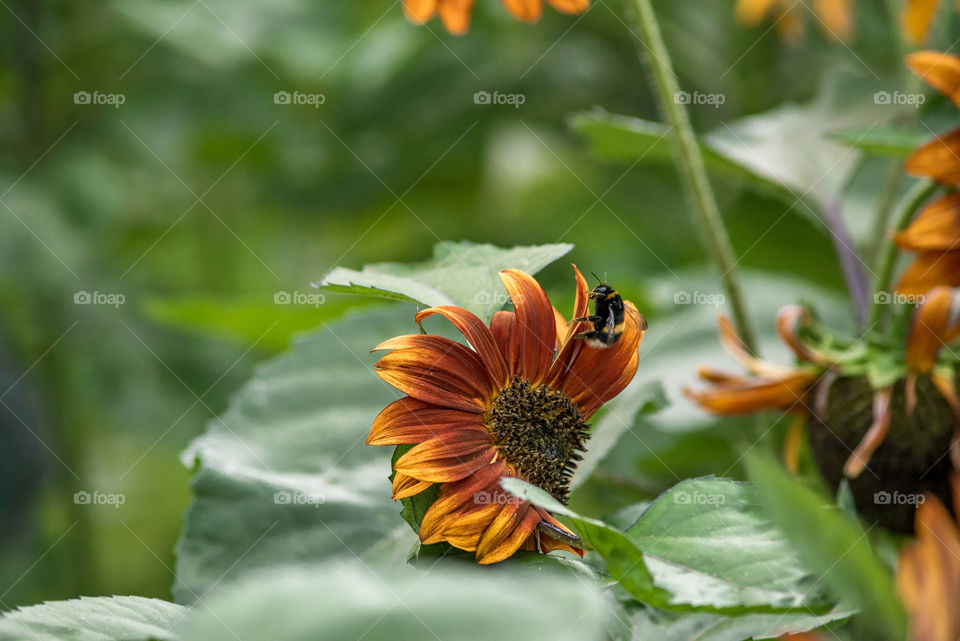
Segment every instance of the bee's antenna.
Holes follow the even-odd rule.
[[[603,284],[604,281],[601,281],[599,277],[593,272],[590,273],[597,279],[598,283]]]

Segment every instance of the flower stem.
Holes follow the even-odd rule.
[[[701,153],[685,108],[676,98],[681,92],[664,42],[650,0],[632,0],[637,14],[637,23],[647,50],[648,58],[663,111],[669,124],[678,156],[677,164],[698,217],[710,252],[717,266],[732,311],[733,319],[746,348],[752,353],[756,353],[756,341],[746,309],[743,293],[730,240],[722,221],[713,191],[708,178]]]
[[[938,188],[938,184],[928,180],[922,180],[913,186],[903,198],[895,210],[893,218],[893,232],[899,232],[906,228],[912,219],[916,211]],[[898,248],[892,237],[887,239],[879,269],[876,283],[874,300],[869,325],[873,326],[880,321],[884,307],[881,297],[875,295],[880,292],[886,292],[890,289],[893,272],[898,252]]]

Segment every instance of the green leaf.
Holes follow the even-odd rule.
[[[443,242],[435,245],[433,258],[423,263],[415,264],[384,263],[368,265],[359,271],[339,267],[334,269],[323,278],[321,286],[329,291],[368,295],[420,303],[426,306],[456,305],[472,311],[486,321],[509,300],[497,273],[503,269],[514,268],[533,274],[569,252],[573,246],[569,244],[526,246],[503,249],[490,245],[463,241],[458,243]]]
[[[812,586],[813,578],[797,557],[786,538],[761,511],[753,485],[708,476],[682,482],[660,496],[626,533],[644,553],[648,567],[656,583],[674,594],[671,605],[685,605],[731,611],[751,609],[784,609],[826,610],[829,606]]]
[[[371,347],[411,326],[413,309],[399,307],[356,314],[297,339],[290,351],[260,367],[250,382],[235,396],[223,417],[214,420],[183,456],[196,470],[192,485],[194,494],[177,547],[177,583],[173,590],[179,602],[192,602],[215,584],[229,582],[255,568],[307,559],[317,561],[344,554],[369,555],[394,552],[403,558],[416,538],[398,517],[399,506],[390,499],[390,449],[363,444],[376,414],[399,394],[374,375]]]
[[[836,598],[850,603],[863,611],[862,621],[880,638],[903,639],[905,627],[905,616],[891,578],[871,548],[867,535],[832,502],[795,481],[777,463],[757,455],[751,455],[746,458],[747,473],[756,484],[761,502],[771,519],[779,525],[803,559],[818,575]]]
[[[575,639],[587,641],[603,639],[603,627],[609,611],[605,596],[594,581],[572,575],[564,569],[541,569],[511,566],[478,567],[465,564],[442,563],[425,572],[402,566],[384,569],[354,561],[276,570],[257,574],[205,600],[205,607],[195,610],[185,624],[184,641],[314,641],[320,637],[326,641],[372,641],[404,639],[454,639],[461,641],[500,639]]]
[[[440,488],[440,484],[435,484],[429,488],[411,497],[401,499],[402,508],[401,515],[406,522],[410,525],[414,532],[419,533],[421,523],[427,511],[438,495]],[[397,460],[415,446],[411,445],[399,445],[395,449],[391,464],[391,472],[390,477],[391,483],[396,474],[394,467]]]
[[[883,127],[876,127],[871,129],[855,128],[829,132],[826,137],[851,148],[857,149],[872,154],[897,158],[905,158],[933,136],[929,132],[913,131]]]
[[[85,597],[67,601],[49,602],[8,612],[0,618],[0,640],[7,641],[177,641],[180,637],[173,632],[173,628],[188,613],[185,607],[157,599],[129,596]]]

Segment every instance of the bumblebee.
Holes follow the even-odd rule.
[[[589,345],[595,348],[606,348],[616,343],[623,334],[625,322],[625,312],[623,300],[617,291],[593,274],[600,284],[589,293],[589,298],[594,301],[594,313],[586,317],[576,318],[571,322],[589,322],[594,324],[592,330],[575,334],[574,338],[586,340]]]

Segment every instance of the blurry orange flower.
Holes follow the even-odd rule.
[[[802,40],[804,35],[804,15],[805,3],[794,0],[737,0],[736,15],[740,22],[749,26],[754,26],[770,18],[775,20],[775,27],[782,40],[793,43]],[[814,0],[812,9],[824,32],[833,37],[843,41],[849,40],[853,31],[852,15],[853,11],[853,0]]]
[[[394,463],[393,499],[407,498],[440,483],[439,495],[422,520],[419,536],[426,545],[442,541],[475,554],[479,564],[503,561],[519,549],[583,551],[566,543],[573,535],[547,512],[508,494],[499,486],[503,477],[517,477],[540,487],[562,502],[568,497],[569,481],[584,450],[590,416],[627,385],[636,373],[645,322],[633,304],[625,300],[626,324],[621,339],[603,350],[573,337],[584,323],[567,323],[533,277],[519,270],[504,270],[500,275],[517,311],[496,313],[488,328],[476,315],[456,306],[430,308],[415,315],[417,322],[436,313],[450,320],[473,348],[437,335],[409,335],[389,339],[374,349],[391,351],[376,364],[379,376],[408,396],[390,404],[375,420],[366,443],[374,445],[416,445]],[[590,293],[584,278],[574,266],[577,290],[573,318],[586,317]]]
[[[474,0],[403,0],[404,10],[409,20],[416,24],[424,24],[438,13],[446,29],[452,34],[461,35],[468,30]],[[501,0],[505,7],[516,19],[526,22],[535,22],[541,17],[543,8],[543,0]],[[546,0],[555,10],[570,14],[583,13],[589,6],[589,0]]]
[[[909,641],[955,641],[960,638],[960,528],[950,513],[936,496],[928,494],[925,501],[917,509],[915,519],[916,541],[902,548],[897,573],[897,585],[909,616]],[[955,473],[953,477],[954,514],[960,514],[960,475]]]
[[[937,285],[960,286],[960,195],[954,192],[928,205],[903,232],[896,234],[895,241],[901,249],[917,252],[917,257],[902,276],[897,289],[906,294],[922,294]],[[910,174],[927,177],[955,188],[960,184],[960,128],[942,136],[938,136],[915,151],[906,161],[905,170]],[[960,57],[929,51],[923,51],[908,56],[906,62],[909,68],[921,78],[948,97],[956,104],[960,105]]]
[[[903,10],[902,17],[903,28],[908,38],[915,44],[921,44],[926,40],[935,15],[940,6],[940,0],[906,0]],[[960,0],[957,5],[960,6]]]

